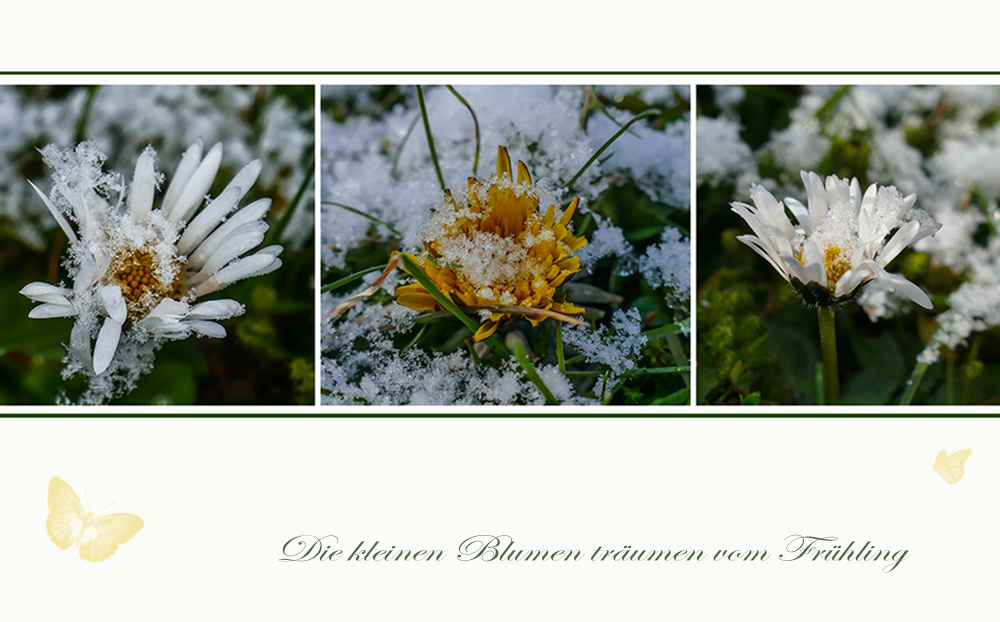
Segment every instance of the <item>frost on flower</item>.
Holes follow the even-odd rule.
[[[243,314],[244,306],[233,300],[199,300],[240,280],[274,271],[280,266],[281,246],[270,246],[248,254],[263,241],[268,226],[263,219],[270,206],[269,198],[238,206],[261,172],[261,160],[248,163],[216,198],[205,201],[223,158],[221,142],[204,154],[200,140],[187,149],[156,209],[153,200],[165,177],[156,171],[155,151],[149,146],[139,155],[131,181],[127,186],[120,175],[102,171],[106,156],[91,142],[80,143],[74,151],[47,146],[42,155],[53,174],[52,189],[48,197],[31,184],[71,243],[65,262],[71,283],[64,287],[35,281],[19,292],[38,304],[28,315],[33,318],[76,317],[67,349],[65,377],[81,372],[90,378],[90,387],[80,401],[99,404],[132,389],[139,376],[151,368],[155,350],[163,341],[181,339],[194,335],[221,338],[227,334],[219,321]]]
[[[562,314],[580,314],[584,309],[554,300],[557,288],[580,270],[580,259],[572,254],[588,242],[572,234],[571,219],[580,200],[575,198],[564,213],[551,204],[543,211],[525,163],[518,161],[515,183],[508,151],[500,146],[497,158],[497,175],[483,182],[469,177],[467,194],[457,199],[449,192],[424,231],[424,243],[428,253],[421,258],[421,268],[445,296],[461,305],[482,309],[485,321],[474,336],[476,341],[487,339],[497,330],[499,323],[511,317],[511,312],[497,307],[516,307],[529,310],[553,311]],[[418,311],[433,311],[441,306],[419,282],[398,287],[396,295],[399,304]],[[544,320],[546,316],[528,315],[526,319],[534,326]]]
[[[930,299],[921,289],[900,275],[887,273],[885,267],[906,247],[937,232],[940,227],[925,211],[915,207],[916,195],[904,197],[893,187],[870,186],[863,196],[857,178],[849,182],[830,175],[825,184],[817,174],[803,171],[801,175],[807,191],[808,207],[794,199],[786,198],[787,208],[795,219],[794,224],[786,213],[786,206],[760,185],[751,187],[753,206],[739,202],[732,203],[732,210],[743,218],[755,233],[737,238],[764,258],[810,303],[819,306],[833,306],[854,298],[860,291],[860,287],[874,279],[881,281],[888,290],[900,293],[924,308],[933,308]]]

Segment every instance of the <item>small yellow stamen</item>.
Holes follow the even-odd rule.
[[[837,283],[843,275],[851,268],[850,259],[838,246],[833,245],[827,247],[824,251],[824,263],[826,271],[827,281],[827,288],[831,291],[835,290]]]

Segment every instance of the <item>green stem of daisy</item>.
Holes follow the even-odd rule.
[[[322,204],[335,206],[358,215],[385,227],[399,238],[403,237],[401,232],[400,232],[391,225],[359,209],[337,202],[326,200],[322,200]]]
[[[75,138],[74,142],[78,143],[86,140],[86,137],[89,120],[95,97],[101,86],[98,85],[88,87],[86,98],[75,128]]]
[[[325,293],[339,288],[355,281],[359,280],[366,275],[375,272],[380,272],[385,269],[386,265],[382,265],[373,267],[362,270],[340,279],[332,283],[322,286],[321,293]]]
[[[280,241],[305,193],[312,185],[314,173],[314,156],[312,156],[306,169],[306,175],[296,192],[291,202],[285,209],[279,222],[270,232],[268,236],[268,244],[280,242]]]
[[[555,397],[546,385],[532,364],[528,356],[521,339],[513,338],[507,338],[507,345],[512,349],[514,356],[530,380],[539,390],[545,398],[547,405],[558,405],[559,401]]]
[[[398,165],[402,152],[418,122],[421,117],[419,116],[415,116],[395,153],[392,164],[390,175],[393,179],[398,179],[397,170]]]
[[[425,130],[430,153],[441,188],[444,193],[447,189],[439,164],[433,139],[425,104],[422,87],[418,84],[415,89],[417,89],[418,101]]]
[[[481,327],[442,293],[436,285],[408,255],[403,252],[402,256],[403,268],[408,274],[414,277],[439,304],[457,318],[474,333]],[[497,356],[508,357],[512,354],[509,348],[492,336],[483,341]]]
[[[605,142],[583,166],[570,180],[566,185],[566,190],[569,191],[573,185],[582,175],[600,156],[604,151],[610,147],[613,143],[635,123],[644,118],[651,116],[660,114],[660,110],[656,109],[651,109],[638,114],[626,123],[610,138]]]
[[[906,383],[904,392],[899,403],[902,406],[910,405],[916,393],[924,375],[929,367],[928,363],[918,362],[915,366],[910,376]]]
[[[819,307],[818,312],[823,365],[825,405],[839,405],[840,401],[835,322],[835,312],[833,307]]]
[[[477,117],[472,107],[451,85],[446,85],[446,87],[469,111],[473,119],[475,131],[475,141],[476,147],[473,168],[473,176],[477,175],[478,166],[480,151],[480,130]]]

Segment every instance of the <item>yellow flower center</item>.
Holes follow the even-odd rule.
[[[172,279],[166,282],[158,275],[152,254],[147,249],[126,249],[113,258],[110,271],[112,282],[120,286],[123,296],[127,302],[130,319],[137,320],[144,316],[164,298],[181,299],[181,272],[179,264],[175,259]]]
[[[830,245],[824,251],[824,265],[826,270],[827,284],[827,289],[834,291],[837,283],[840,279],[851,267],[849,254],[835,245]]]

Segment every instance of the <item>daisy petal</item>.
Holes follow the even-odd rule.
[[[183,324],[198,334],[215,338],[223,338],[227,335],[225,328],[219,324],[213,322],[201,320],[183,321]]]
[[[39,196],[68,238],[71,244],[77,243],[77,237],[67,220],[51,202],[47,196],[39,190],[35,184],[28,180],[29,184]]]
[[[147,147],[139,157],[135,167],[129,199],[129,209],[138,220],[144,220],[151,211],[153,202],[156,182],[156,177],[154,165],[154,152],[152,147]]]
[[[31,319],[46,319],[60,317],[71,317],[77,315],[77,311],[75,307],[71,305],[66,305],[54,303],[45,303],[32,308],[27,316]]]
[[[120,286],[104,286],[97,289],[109,317],[119,324],[123,324],[127,316],[127,310]]]
[[[178,200],[201,161],[203,146],[202,140],[198,139],[183,155],[164,197],[161,207],[163,214],[169,218]]]
[[[223,153],[222,143],[216,143],[195,170],[168,217],[173,222],[188,221],[204,200],[214,180],[220,166]]]
[[[121,333],[121,325],[112,318],[107,318],[104,323],[100,331],[95,345],[93,358],[94,372],[99,375],[104,372],[109,366],[116,352]]]

